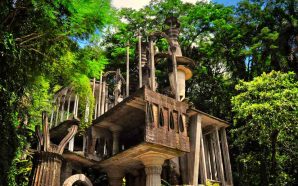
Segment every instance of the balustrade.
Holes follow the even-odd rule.
[[[109,71],[105,73],[100,77],[100,81],[97,81],[94,77],[90,82],[90,86],[95,100],[93,110],[93,115],[92,119],[95,119],[100,116],[119,103],[126,97],[125,92],[126,92],[125,87],[122,87],[122,84],[126,84],[126,82],[121,74],[119,69],[116,71]],[[53,128],[67,120],[74,118],[82,119],[80,113],[82,113],[80,105],[80,98],[78,94],[74,91],[72,87],[65,87],[58,91],[55,95],[53,103],[52,111],[50,119],[50,128]],[[87,121],[88,119],[88,114],[90,111],[90,105],[86,99],[87,103],[85,109],[86,114],[84,120]]]

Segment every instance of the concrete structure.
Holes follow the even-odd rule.
[[[67,135],[67,131],[74,126],[75,120],[70,118],[76,117],[80,118],[79,111],[80,100],[70,86],[62,89],[55,95],[55,105],[50,120],[51,127],[50,134],[52,143],[58,143],[66,134],[66,140],[62,140],[64,147],[56,152],[62,156],[57,161],[59,165],[55,166],[57,180],[54,182],[66,185],[70,185],[78,181],[84,185],[92,185],[91,181],[82,175],[87,168],[96,171],[100,171],[108,180],[108,184],[112,186],[119,186],[124,184],[130,186],[160,186],[162,182],[172,185],[192,185],[205,184],[209,182],[218,183],[223,186],[233,185],[231,169],[225,128],[229,126],[227,122],[192,108],[185,99],[185,81],[191,78],[192,74],[191,70],[195,63],[190,59],[182,55],[178,39],[180,25],[176,18],[171,17],[164,22],[168,25],[168,31],[151,33],[149,42],[143,42],[140,34],[138,38],[137,51],[138,56],[138,83],[134,84],[129,82],[129,75],[124,79],[119,70],[105,72],[99,81],[93,79],[90,84],[96,101],[92,125],[86,131],[84,135]],[[156,63],[163,60],[169,62],[168,69],[169,87],[160,89],[157,85],[155,74]],[[162,52],[155,51],[155,43],[158,38],[164,38],[168,41],[169,47],[168,51]],[[33,174],[36,179],[40,179],[40,174],[44,175],[44,169],[36,168],[42,172]],[[127,74],[129,74],[129,58],[127,58]],[[33,185],[48,185],[43,181]],[[51,176],[45,174],[44,180],[48,180]],[[91,108],[86,108],[85,112],[89,112]],[[64,152],[65,143],[69,143]],[[50,143],[49,138],[45,143]],[[108,86],[108,82],[114,82]],[[40,163],[44,164],[43,158]],[[52,164],[45,166],[49,168]],[[82,118],[86,121],[89,118]]]

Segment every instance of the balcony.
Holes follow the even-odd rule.
[[[81,160],[77,155],[88,159],[91,161],[101,162],[98,166],[108,166],[117,162],[118,166],[125,159],[123,164],[130,163],[139,164],[137,157],[148,152],[155,152],[165,156],[167,159],[181,155],[185,152],[190,152],[189,138],[187,133],[188,125],[187,126],[188,118],[187,114],[188,104],[176,100],[143,87],[130,96],[126,98],[121,102],[108,110],[102,115],[93,120],[93,124],[85,136],[76,136],[72,145],[68,150],[73,151],[76,155],[71,155]],[[52,141],[59,140],[67,131],[69,121],[66,120],[56,127],[51,130]]]
[[[170,158],[178,156],[190,150],[189,141],[187,134],[187,117],[186,113],[188,105],[182,102],[178,102],[171,98],[152,91],[144,87],[131,96],[125,99],[120,103],[109,110],[104,114],[93,121],[92,134],[87,137],[89,142],[87,149],[87,157],[102,162],[97,165],[105,167],[115,164],[125,166],[128,164],[135,164],[136,167],[139,163],[138,157],[149,152],[155,152]]]

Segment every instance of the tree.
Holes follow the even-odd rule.
[[[122,72],[125,72],[125,48],[128,41],[131,45],[130,49],[131,55],[131,66],[136,68],[137,64],[135,58],[135,50],[136,36],[139,29],[142,33],[144,42],[149,34],[155,31],[160,31],[164,30],[163,21],[170,16],[177,16],[181,24],[181,33],[179,39],[183,55],[192,59],[196,62],[196,66],[193,72],[194,76],[191,80],[187,82],[187,91],[191,102],[193,102],[197,108],[222,118],[230,119],[230,99],[233,92],[233,87],[239,76],[238,74],[245,74],[245,56],[238,55],[243,47],[240,41],[236,43],[236,37],[240,31],[237,31],[237,27],[234,23],[233,8],[213,3],[205,3],[199,2],[195,4],[184,3],[180,0],[162,0],[158,1],[151,1],[149,5],[140,10],[124,9],[118,11],[119,20],[126,21],[111,32],[106,34],[104,42],[106,49],[107,57],[111,62],[107,68],[122,68]],[[157,76],[163,80],[167,78],[162,72],[163,64],[159,63],[157,69]],[[166,42],[161,41],[156,44],[160,50],[167,50]],[[229,50],[232,46],[236,50]],[[237,68],[231,64],[238,64]],[[230,74],[236,78],[230,78]],[[164,82],[159,82],[160,85]]]
[[[231,131],[232,135],[233,148],[237,150],[236,159],[238,169],[233,171],[240,177],[236,180],[241,180],[241,185],[294,185],[298,183],[297,177],[298,149],[297,139],[298,137],[298,83],[296,74],[292,72],[284,73],[273,71],[267,74],[264,73],[260,76],[255,78],[249,82],[242,81],[235,87],[239,93],[232,98],[233,112],[235,113],[234,120],[234,126]]]
[[[1,105],[0,112],[1,137],[0,141],[1,159],[0,185],[26,185],[28,170],[30,173],[30,163],[23,163],[26,159],[22,154],[26,153],[34,126],[41,124],[40,115],[39,111],[48,109],[50,104],[52,94],[55,88],[71,84],[75,84],[77,90],[82,98],[88,96],[92,99],[89,78],[92,77],[98,77],[105,64],[107,61],[97,47],[91,47],[84,49],[79,49],[76,39],[83,39],[88,40],[97,30],[101,30],[105,25],[110,23],[113,18],[109,0],[70,1],[56,0],[52,1],[36,0],[8,0],[0,2],[0,59],[1,63],[0,74],[0,101]]]
[[[295,0],[280,1],[282,0],[245,0],[240,2],[238,7],[236,9],[235,15],[237,18],[237,24],[241,33],[240,39],[246,47],[243,49],[243,53],[247,58],[247,64],[248,68],[247,76],[249,80],[256,76],[260,75],[264,72],[269,72],[273,70],[288,71],[293,71],[297,73],[298,66],[297,55],[297,50],[293,55],[293,50],[298,42],[297,34],[298,36],[297,26],[298,2]]]

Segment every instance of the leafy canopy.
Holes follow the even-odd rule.
[[[0,185],[27,185],[30,168],[30,158],[26,158],[27,150],[30,146],[30,141],[33,137],[33,130],[35,126],[41,124],[41,119],[40,115],[42,110],[50,111],[53,92],[59,87],[75,84],[75,89],[82,100],[89,98],[91,107],[94,102],[90,86],[90,78],[99,76],[107,61],[103,54],[102,50],[96,46],[80,49],[76,41],[80,39],[87,40],[91,39],[96,33],[101,31],[105,26],[113,22],[113,11],[110,7],[110,1],[106,0],[55,0],[51,1],[41,0],[8,0],[0,2],[0,101],[1,105],[0,112],[1,137],[0,142],[1,146],[0,163],[1,170],[0,175]],[[85,123],[82,127],[89,125],[89,123]]]
[[[246,178],[242,183],[252,183],[255,185],[261,185],[270,183],[278,185],[293,184],[297,181],[293,167],[297,165],[298,149],[297,141],[298,131],[298,83],[296,75],[292,72],[284,73],[273,71],[267,74],[263,73],[261,76],[254,78],[251,82],[240,81],[236,88],[239,94],[233,97],[232,101],[234,116],[234,122],[235,126],[231,131],[233,135],[233,147],[239,150],[239,154],[237,160],[240,165],[245,167],[239,174]],[[254,170],[261,173],[252,173]]]

